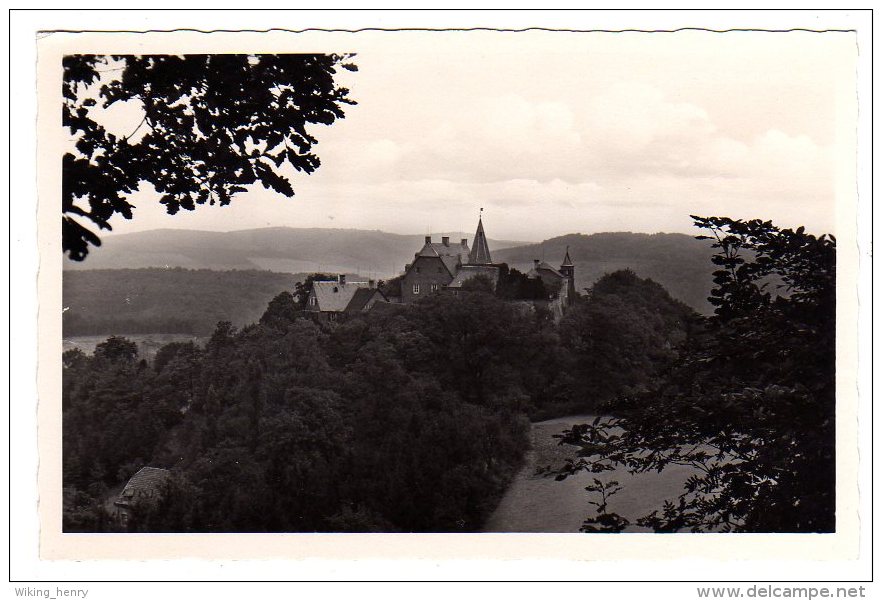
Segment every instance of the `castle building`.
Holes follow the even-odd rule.
[[[486,275],[495,284],[499,276],[499,268],[493,265],[481,218],[478,224],[471,251],[465,238],[461,239],[460,244],[451,244],[449,237],[444,236],[440,243],[433,242],[431,236],[426,236],[424,245],[414,256],[414,261],[406,265],[401,284],[401,303],[411,303],[429,294],[436,293],[446,289],[459,289],[464,282],[478,274]]]
[[[570,257],[569,251],[569,247],[567,247],[564,259],[559,269],[556,269],[547,263],[535,258],[533,267],[526,275],[532,279],[541,279],[546,289],[553,291],[561,298],[564,305],[571,304],[575,296],[575,267]]]
[[[431,236],[426,236],[423,247],[415,253],[413,262],[406,265],[401,284],[401,302],[407,304],[427,295],[447,290],[456,295],[467,281],[479,275],[486,277],[496,290],[502,270],[501,265],[493,263],[481,217],[470,250],[466,239],[462,239],[459,244],[451,244],[448,236],[442,237],[441,243],[433,242]],[[541,279],[544,286],[550,293],[550,297],[544,301],[553,304],[556,312],[562,314],[563,309],[575,300],[575,268],[567,249],[565,257],[559,270],[544,262],[536,260],[527,277]]]
[[[398,304],[409,304],[427,296],[444,292],[457,296],[468,281],[480,276],[489,281],[491,287],[505,299],[534,307],[545,306],[559,319],[576,297],[574,284],[575,268],[567,249],[564,260],[559,269],[537,259],[525,278],[532,280],[541,280],[543,286],[525,286],[524,274],[508,269],[507,265],[493,263],[481,216],[470,248],[466,238],[452,244],[448,236],[442,236],[441,242],[434,242],[431,236],[426,236],[423,246],[415,253],[413,261],[405,266],[404,274],[394,279],[395,284],[384,291],[377,289],[373,282],[347,282],[345,275],[339,275],[335,281],[313,281],[306,303],[305,310],[327,320],[370,311],[375,307],[389,309]]]

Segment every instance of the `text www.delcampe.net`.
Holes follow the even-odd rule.
[[[696,590],[698,598],[721,599],[747,598],[794,599],[855,598],[867,598],[867,591],[865,586],[840,587],[808,587],[765,585],[755,585],[748,587],[697,587]]]

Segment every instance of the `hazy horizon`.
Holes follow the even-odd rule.
[[[342,227],[323,227],[319,226],[307,227],[283,225],[276,225],[238,228],[225,230],[217,229],[201,229],[189,227],[175,227],[170,224],[161,227],[123,232],[116,231],[104,234],[102,241],[107,241],[118,237],[164,231],[182,231],[218,234],[228,234],[240,232],[279,229],[302,230],[312,230],[373,232],[408,237],[419,237],[431,235],[435,241],[440,241],[440,237],[447,235],[466,238],[470,241],[474,236],[474,231],[470,232],[459,230],[442,230],[424,233],[410,232],[397,232],[376,228]],[[553,234],[545,238],[529,240],[525,239],[517,240],[493,235],[487,231],[488,239],[498,242],[532,244],[541,243],[548,240],[573,235],[581,235],[588,236],[606,234],[630,234],[661,235],[674,234],[690,236],[701,234],[696,227],[694,232],[641,231],[623,230],[608,230],[592,232],[560,231],[561,233]],[[485,224],[485,230],[490,228]]]
[[[847,99],[854,96],[855,35],[847,33],[693,32],[655,34],[450,32],[441,34],[365,33],[341,39],[328,34],[318,48],[356,52],[357,73],[342,71],[337,77],[359,104],[345,108],[346,117],[330,126],[310,127],[322,165],[312,176],[289,172],[297,196],[290,199],[258,187],[236,197],[229,207],[206,206],[168,216],[149,186],[133,195],[135,219],[112,219],[113,234],[165,228],[216,231],[278,227],[362,229],[421,235],[442,231],[473,234],[481,207],[488,235],[496,239],[536,242],[567,232],[695,233],[689,214],[770,220],[783,227],[804,226],[814,234],[836,233],[836,201],[845,177],[842,158],[854,120]],[[139,106],[112,106],[103,117],[110,130],[129,135],[141,119]]]

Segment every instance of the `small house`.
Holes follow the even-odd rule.
[[[135,507],[139,505],[148,505],[157,503],[161,498],[163,488],[170,476],[169,470],[144,466],[136,474],[131,477],[114,502],[116,516],[122,525],[126,525],[129,521]]]

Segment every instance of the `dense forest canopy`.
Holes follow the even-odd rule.
[[[294,295],[284,291],[271,300],[258,323],[241,328],[219,323],[204,349],[189,342],[166,345],[150,363],[137,356],[137,347],[122,338],[110,338],[91,357],[74,350],[64,354],[64,445],[65,530],[119,529],[103,508],[116,488],[144,464],[173,470],[163,502],[129,522],[129,529],[194,531],[477,531],[520,464],[527,445],[528,417],[592,408],[623,384],[603,366],[589,381],[581,378],[592,353],[575,337],[564,337],[548,313],[506,301],[479,287],[460,296],[435,295],[394,311],[377,311],[338,323],[315,322],[303,313]],[[650,379],[674,353],[667,344],[683,337],[690,313],[655,284],[630,274],[612,276],[624,280],[597,293],[597,299],[617,297],[632,326],[656,332],[639,350],[647,354],[627,385]],[[578,316],[596,311],[594,297],[577,303],[570,318],[583,336],[597,323]]]
[[[92,357],[74,349],[63,354],[64,530],[101,531],[121,529],[106,508],[120,485],[144,464],[171,470],[159,503],[141,506],[125,528],[143,531],[477,531],[522,463],[530,420],[589,412],[605,416],[561,434],[578,453],[556,476],[624,469],[641,472],[682,464],[696,468],[680,495],[635,523],[659,531],[831,532],[835,527],[835,240],[761,222],[695,217],[715,250],[711,317],[701,317],[655,282],[626,269],[604,275],[557,321],[542,305],[508,298],[523,283],[521,273],[510,269],[495,290],[490,282],[475,281],[455,295],[441,294],[328,323],[301,310],[304,288],[275,295],[255,323],[241,327],[219,322],[205,346],[182,341],[164,346],[150,362],[138,356],[138,346],[116,336],[99,345]],[[588,485],[596,512],[585,519],[585,531],[622,531],[633,517],[608,512],[608,499],[621,490],[615,480]]]

